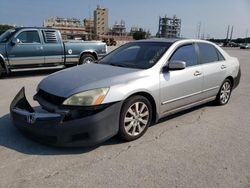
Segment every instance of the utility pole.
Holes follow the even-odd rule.
[[[233,32],[234,26],[232,26],[231,30],[230,41],[232,41]]]
[[[201,22],[199,22],[197,28],[197,38],[200,39],[201,26]]]
[[[89,3],[88,7],[89,15],[89,19],[91,19],[92,18],[91,13],[91,5]]]
[[[245,44],[247,44],[247,40],[248,32],[248,28],[246,31]]]
[[[205,37],[205,24],[203,24],[203,30],[202,37],[201,37],[204,41]]]
[[[230,25],[228,25],[227,33],[226,38],[226,44],[228,41],[229,32],[230,28]]]

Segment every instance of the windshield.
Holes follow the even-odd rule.
[[[4,43],[8,41],[14,34],[16,30],[14,29],[10,29],[4,32],[4,33],[0,35],[0,43]]]
[[[173,43],[153,42],[134,42],[132,43],[128,43],[120,47],[109,54],[99,61],[99,63],[104,64],[115,66],[125,67],[142,69],[146,69],[150,68],[156,64],[157,62],[171,45]]]

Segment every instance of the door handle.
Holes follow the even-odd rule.
[[[200,71],[195,71],[194,74],[194,76],[198,76],[202,74]]]
[[[39,50],[43,50],[43,48],[44,47],[40,46],[35,49]]]
[[[225,69],[227,66],[223,64],[221,65],[221,69]]]

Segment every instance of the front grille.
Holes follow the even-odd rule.
[[[64,100],[65,100],[67,99],[62,97],[56,96],[54,95],[46,92],[40,89],[39,90],[37,94],[38,96],[42,97],[42,98],[50,103],[55,104],[53,105],[57,105],[57,106],[62,104]]]

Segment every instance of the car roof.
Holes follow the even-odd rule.
[[[173,43],[177,41],[182,40],[182,38],[153,38],[149,39],[145,39],[136,41],[134,42],[158,42],[169,43]]]
[[[172,44],[177,42],[190,43],[204,43],[215,44],[211,42],[210,41],[198,39],[182,38],[152,38],[151,39],[147,39],[132,41],[136,43],[136,42],[140,42],[144,43],[145,41],[145,43],[149,42],[153,42],[168,43]]]
[[[52,30],[56,30],[52,28],[40,27],[15,27],[17,28],[12,28],[18,31],[22,29],[41,29]]]

